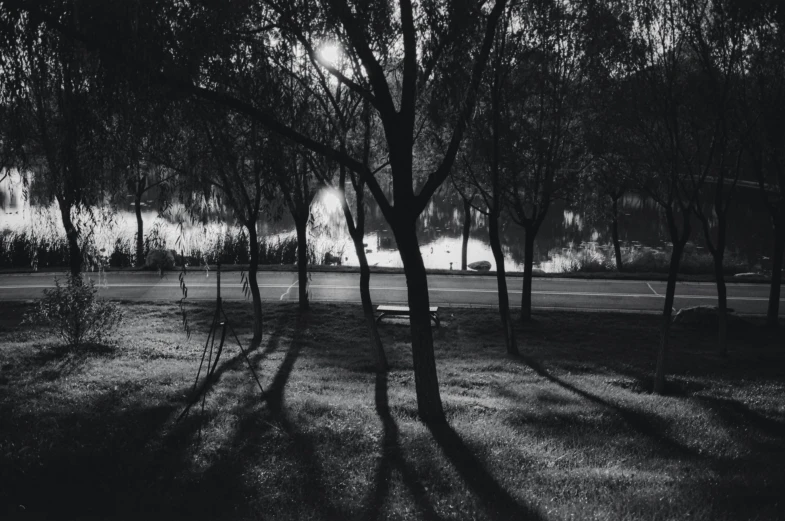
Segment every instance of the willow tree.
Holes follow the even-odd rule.
[[[18,107],[7,105],[0,101],[0,183],[2,183],[10,174],[15,167],[24,164],[25,157],[24,156],[23,137],[24,133],[18,126],[23,122],[17,113]],[[6,103],[10,101],[6,97]]]
[[[343,0],[310,3],[304,7],[287,3],[267,2],[273,12],[270,20],[281,32],[297,39],[310,54],[316,52],[302,35],[318,33],[311,24],[323,27],[323,41],[338,41],[353,67],[346,73],[325,63],[331,76],[365,99],[375,111],[383,132],[386,152],[389,157],[393,194],[389,199],[378,181],[360,160],[330,146],[262,117],[282,133],[305,148],[331,158],[362,175],[392,231],[397,243],[406,276],[411,317],[412,351],[419,414],[424,421],[443,421],[444,417],[438,385],[430,320],[428,285],[416,231],[416,222],[436,190],[446,179],[455,160],[469,115],[473,112],[476,93],[492,43],[497,23],[505,7],[505,0],[499,0],[490,9],[482,3],[435,2],[420,6],[401,0],[396,9],[390,4],[350,5]],[[422,105],[431,88],[439,82],[439,75],[451,66],[465,66],[466,51],[474,54],[470,85],[455,111],[453,132],[446,151],[434,171],[422,180],[415,177],[413,161]],[[478,26],[479,21],[484,22],[484,28]]]
[[[636,159],[639,169],[635,178],[639,188],[657,203],[664,214],[672,247],[663,309],[660,342],[654,379],[654,392],[665,393],[670,330],[679,267],[684,248],[692,233],[694,212],[707,178],[716,165],[727,135],[725,110],[715,110],[705,91],[707,86],[701,83],[700,64],[689,39],[693,14],[693,4],[684,0],[630,0],[630,11],[636,22],[631,36],[637,51],[631,54],[627,74],[619,83],[619,105],[625,108],[619,111],[624,127],[638,144]],[[727,98],[725,78],[721,82],[723,88],[713,94]]]
[[[511,355],[519,355],[509,301],[504,256],[499,229],[499,222],[507,200],[507,194],[511,187],[509,165],[504,162],[511,144],[509,140],[514,135],[513,122],[515,118],[510,116],[509,104],[516,96],[512,88],[511,75],[516,52],[514,48],[519,41],[516,34],[511,31],[510,16],[505,16],[495,39],[484,80],[481,85],[478,97],[478,106],[457,164],[453,170],[453,183],[465,203],[476,199],[478,203],[468,206],[487,216],[490,243],[496,266],[497,291],[500,317],[505,340],[506,352]]]
[[[136,221],[135,252],[135,267],[143,267],[145,263],[144,221],[142,214],[142,202],[145,195],[158,190],[160,207],[165,207],[169,204],[178,171],[158,162],[156,158],[171,155],[172,145],[168,137],[172,134],[165,129],[167,108],[158,104],[151,105],[137,98],[127,90],[117,91],[114,104],[116,110],[109,126],[109,161],[112,174],[110,184],[115,185],[109,188],[117,200],[116,204],[125,204],[129,195],[132,199]]]
[[[744,57],[748,52],[751,31],[746,8],[733,0],[716,0],[703,4],[689,5],[686,11],[687,25],[686,37],[697,65],[694,76],[695,90],[702,94],[695,98],[691,113],[697,116],[688,128],[692,128],[690,153],[686,154],[685,162],[692,177],[711,176],[714,182],[702,188],[711,203],[705,205],[700,199],[696,199],[693,209],[703,229],[706,247],[712,256],[718,299],[718,350],[721,355],[727,355],[727,290],[724,278],[724,259],[727,243],[727,225],[738,181],[746,164],[743,160],[744,143],[749,136],[738,100],[745,71]]]
[[[514,54],[507,59],[509,80],[505,86],[509,100],[504,107],[504,116],[509,122],[507,144],[503,152],[502,163],[509,173],[511,187],[507,191],[507,206],[511,219],[525,230],[524,275],[521,302],[521,321],[530,320],[532,311],[533,256],[536,237],[553,201],[561,198],[577,184],[577,175],[588,163],[583,155],[580,116],[586,101],[588,59],[584,26],[586,18],[586,4],[571,0],[532,0],[521,4],[522,14],[513,19],[514,37],[510,37],[509,52]]]
[[[31,194],[45,203],[57,202],[69,249],[69,268],[72,275],[80,275],[83,263],[85,233],[78,221],[79,214],[89,214],[104,194],[106,120],[109,116],[101,88],[97,81],[99,65],[97,55],[72,39],[50,30],[29,14],[3,9],[0,13],[0,68],[3,72],[3,80],[0,84],[1,104],[9,108],[7,114],[17,119],[11,127],[16,134],[11,137],[24,153],[17,155],[19,171],[28,178]],[[67,6],[60,16],[69,20],[74,27],[79,28],[82,20],[78,11]],[[91,226],[94,219],[88,218],[85,226]]]
[[[416,231],[416,222],[436,190],[446,179],[455,160],[468,118],[474,107],[476,93],[492,43],[497,23],[504,9],[505,0],[497,0],[490,11],[481,4],[441,2],[414,6],[409,0],[400,0],[397,11],[388,5],[376,9],[357,6],[353,9],[343,0],[326,2],[325,14],[337,22],[331,30],[356,65],[350,78],[333,68],[327,68],[337,78],[365,98],[376,111],[385,137],[393,188],[392,200],[385,194],[375,177],[364,171],[361,161],[357,169],[364,173],[369,188],[391,228],[400,253],[407,282],[415,379],[420,417],[426,421],[443,421],[444,417],[437,379],[430,320],[428,284]],[[472,51],[474,56],[471,81],[465,97],[456,109],[454,130],[447,149],[438,167],[423,180],[415,179],[413,165],[422,98],[437,80],[441,69],[465,59],[464,50]],[[476,34],[476,20],[487,20],[480,45],[467,49],[465,36]],[[286,21],[294,18],[283,11]]]
[[[750,130],[750,136],[745,142],[746,153],[759,188],[762,206],[769,217],[773,234],[771,279],[767,315],[767,324],[775,328],[779,323],[782,272],[785,255],[785,71],[782,66],[785,61],[785,3],[773,1],[753,2],[748,8],[752,11],[750,47],[745,57],[745,84],[741,100]]]
[[[388,362],[378,330],[370,289],[370,268],[365,250],[366,188],[365,176],[333,161],[311,155],[309,158],[315,174],[324,185],[336,191],[350,236],[360,265],[360,277],[359,286],[362,306],[370,341],[370,352],[377,372],[382,373],[388,371]],[[389,165],[386,160],[374,153],[379,137],[378,126],[372,118],[370,104],[338,83],[333,88],[329,86],[319,66],[314,64],[318,83],[323,86],[322,115],[328,123],[325,128],[342,152],[351,151],[353,155],[360,157],[366,171],[377,172]],[[343,59],[339,55],[334,61]]]
[[[190,133],[192,142],[188,145],[189,155],[185,162],[192,192],[209,197],[214,194],[221,203],[230,208],[236,220],[247,231],[249,246],[249,262],[247,280],[253,308],[253,345],[261,343],[263,332],[263,310],[257,275],[258,271],[260,246],[258,228],[259,220],[266,212],[269,216],[269,201],[273,199],[275,191],[274,185],[277,172],[283,165],[279,154],[280,143],[256,122],[218,107],[211,111],[200,111],[200,117],[193,121],[194,126]]]

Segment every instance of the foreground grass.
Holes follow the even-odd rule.
[[[191,340],[185,339],[174,304],[125,304],[127,319],[114,344],[67,352],[33,327],[18,324],[24,305],[0,303],[0,519],[139,518],[176,519],[781,519],[785,508],[785,355],[776,336],[753,325],[737,322],[731,332],[731,356],[725,360],[712,354],[713,331],[675,325],[671,396],[648,394],[659,320],[653,316],[562,313],[540,314],[533,323],[519,328],[522,358],[505,357],[496,314],[490,310],[445,309],[443,327],[435,330],[439,378],[450,427],[429,429],[418,421],[406,325],[383,324],[381,332],[393,370],[381,377],[371,372],[360,308],[352,305],[313,305],[313,313],[298,319],[294,304],[267,305],[264,342],[250,355],[267,393],[262,396],[235,344],[229,344],[218,368],[219,377],[202,407],[198,403],[180,423],[175,420],[186,406],[212,313],[209,303],[190,307]],[[249,304],[226,304],[243,340],[248,340]]]

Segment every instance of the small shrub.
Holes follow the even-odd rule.
[[[625,270],[630,272],[645,273],[667,273],[669,269],[670,255],[650,248],[642,248],[631,253],[630,257],[625,264]]]
[[[166,239],[162,228],[161,221],[157,219],[154,223],[150,231],[144,239],[144,252],[145,260],[151,250],[162,250],[167,249]]]
[[[120,268],[127,267],[131,267],[135,261],[135,253],[133,252],[131,242],[127,239],[117,238],[112,252],[109,257],[109,266]]]
[[[96,298],[98,291],[93,281],[79,276],[69,275],[64,284],[55,277],[55,288],[44,290],[44,295],[32,312],[26,316],[25,322],[44,325],[65,342],[68,347],[76,348],[85,343],[97,343],[110,335],[122,319],[122,313],[116,304]]]
[[[592,249],[578,250],[572,248],[563,250],[561,253],[550,254],[555,257],[555,261],[554,265],[557,272],[568,273],[593,273],[614,271],[615,267],[610,258],[600,250],[596,249]]]

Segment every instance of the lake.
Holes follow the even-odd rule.
[[[567,207],[562,201],[553,204],[536,240],[534,255],[536,267],[546,272],[561,272],[575,270],[579,259],[588,257],[612,263],[613,254],[608,223],[591,221],[580,209]],[[772,232],[757,189],[737,188],[728,228],[728,253],[739,262],[745,263],[751,272],[769,269]],[[460,269],[463,208],[458,199],[436,196],[421,217],[418,230],[424,262],[428,269]],[[145,234],[155,233],[169,248],[204,251],[238,229],[229,219],[218,222],[193,223],[183,217],[185,208],[176,204],[164,215],[158,211],[155,192],[142,202]],[[0,184],[0,232],[21,234],[52,239],[65,238],[56,205],[34,205],[26,198],[19,176],[13,175]],[[655,204],[636,194],[629,194],[621,200],[619,232],[627,258],[643,251],[667,253],[669,244],[665,219]],[[322,259],[326,253],[341,257],[344,265],[358,265],[358,260],[335,195],[325,188],[317,197],[313,205],[309,237],[317,258]],[[136,231],[136,220],[130,196],[128,202],[116,210],[98,209],[93,216],[83,215],[76,219],[82,229],[89,232],[96,247],[111,251],[118,238],[133,244]],[[401,263],[393,237],[380,211],[369,194],[366,227],[366,252],[371,266],[400,267]],[[500,227],[507,271],[523,271],[524,253],[524,231],[505,216]],[[496,267],[489,243],[485,216],[473,211],[467,262],[486,260]],[[283,239],[294,235],[294,222],[286,213],[280,220],[258,223],[260,235],[273,239]],[[692,239],[692,249],[698,252],[705,251],[703,233],[696,223]]]

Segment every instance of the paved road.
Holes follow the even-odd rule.
[[[532,304],[539,309],[562,309],[658,312],[662,309],[666,282],[534,278]],[[177,300],[181,296],[177,272],[166,273],[163,277],[147,272],[108,272],[99,279],[97,274],[90,274],[100,285],[100,293],[107,298],[130,300]],[[472,306],[497,306],[496,277],[480,276],[429,275],[428,279],[431,303],[435,305]],[[312,301],[336,301],[359,302],[358,273],[312,273],[308,291]],[[44,288],[53,287],[53,273],[37,273],[33,274],[0,274],[0,300],[26,300],[40,296]],[[741,314],[766,314],[768,286],[764,284],[728,284],[729,307]],[[270,301],[295,301],[298,297],[297,274],[293,272],[263,272],[258,276],[263,299]],[[404,303],[406,299],[406,284],[403,274],[373,274],[371,280],[372,297],[375,303]],[[678,284],[675,308],[716,304],[716,290],[713,283],[682,282]],[[207,278],[203,272],[190,272],[186,279],[189,300],[212,300],[215,296],[216,275],[213,270]],[[239,272],[229,272],[222,275],[222,295],[225,299],[236,300],[244,299]],[[513,306],[520,306],[522,278],[509,278],[510,298]],[[785,314],[785,306],[780,306],[781,313]]]

